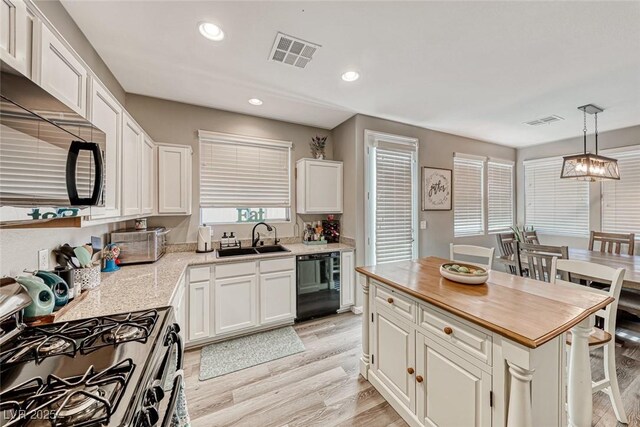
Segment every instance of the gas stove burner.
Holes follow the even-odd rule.
[[[127,359],[97,373],[92,365],[83,375],[63,379],[51,374],[45,383],[38,377],[0,393],[0,410],[10,414],[9,422],[3,426],[67,426],[71,427],[107,425],[127,385],[129,379],[135,368],[132,359]]]
[[[37,350],[38,354],[44,356],[54,354],[58,354],[62,352],[68,348],[73,345],[73,341],[71,341],[62,337],[54,336],[46,339],[40,344],[37,346]]]
[[[146,337],[148,335],[148,331],[144,327],[135,325],[127,324],[123,324],[113,329],[112,329],[105,334],[105,341],[112,343],[118,343],[126,341],[130,341]]]

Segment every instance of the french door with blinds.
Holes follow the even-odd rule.
[[[378,133],[366,130],[365,134],[366,144],[365,163],[366,197],[367,207],[365,217],[366,227],[366,259],[368,264],[378,264],[417,258],[417,233],[418,197],[417,162],[418,139]]]

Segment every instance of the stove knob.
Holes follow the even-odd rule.
[[[156,426],[159,420],[159,416],[158,411],[154,408],[146,408],[143,413],[142,416],[142,426],[147,427],[152,427]]]
[[[146,393],[146,406],[154,406],[164,398],[164,392],[161,386],[155,385],[149,389]]]

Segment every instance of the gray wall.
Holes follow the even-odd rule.
[[[170,243],[195,242],[199,223],[199,143],[197,135],[198,129],[289,141],[293,141],[293,168],[297,159],[311,156],[309,145],[311,138],[316,135],[328,135],[326,155],[328,159],[333,159],[333,145],[330,131],[296,124],[192,105],[127,93],[126,108],[155,142],[190,145],[194,150],[193,167],[193,203],[191,216],[157,217],[150,220],[150,225],[163,225],[173,230],[167,237]],[[295,215],[295,181],[292,173],[292,223],[275,223],[279,237],[299,235],[298,227],[294,227],[295,221],[300,219]],[[234,231],[239,238],[250,238],[252,224],[214,226],[214,239],[218,239],[224,231]],[[314,220],[320,218],[304,216],[306,220]]]
[[[72,18],[68,13],[59,0],[34,0],[35,4],[51,22],[54,26],[81,57],[120,103],[124,105],[125,101],[125,92],[123,88]]]
[[[343,212],[341,224],[341,236],[355,240],[356,238],[356,215],[357,201],[355,196],[357,180],[356,149],[356,116],[353,116],[332,130],[334,159],[343,161]]]
[[[582,152],[583,144],[581,135],[576,137],[519,149],[517,153],[517,183],[517,224],[525,224],[525,203],[524,174],[523,161],[556,156],[562,156]],[[599,135],[599,149],[607,149],[631,146],[640,146],[640,125],[631,127],[604,132]],[[600,208],[601,188],[600,183],[590,183],[590,210],[589,221],[591,230],[599,231],[601,227],[601,212]],[[586,248],[588,244],[588,238],[544,235],[540,237],[542,244],[559,245],[566,245],[571,247]],[[591,135],[588,139],[588,151],[594,151],[594,141]]]

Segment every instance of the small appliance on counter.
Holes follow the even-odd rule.
[[[211,226],[201,225],[198,230],[197,248],[196,253],[204,253],[213,252],[214,250],[211,239],[212,231]]]
[[[166,236],[171,230],[161,227],[155,227],[144,230],[126,229],[122,230],[118,230],[111,233],[111,243],[120,248],[119,261],[119,265],[123,265],[141,263],[151,263],[156,261],[162,257],[166,251]]]

